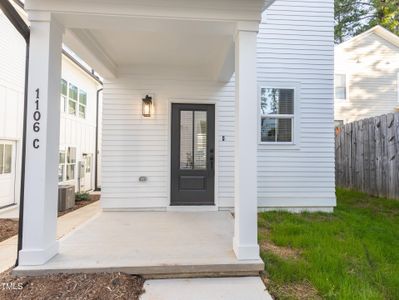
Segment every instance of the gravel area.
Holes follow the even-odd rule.
[[[81,273],[77,274],[58,274],[42,276],[26,277],[16,277],[11,274],[10,270],[0,274],[0,299],[7,299],[11,300],[16,299],[79,299],[125,299],[138,300],[140,295],[144,292],[143,287],[144,281],[141,277],[129,275],[122,273],[101,273],[85,274]]]

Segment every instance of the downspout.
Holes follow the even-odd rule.
[[[101,190],[98,186],[98,152],[99,136],[98,138],[99,132],[99,106],[100,92],[104,91],[103,90],[103,88],[101,88],[97,90],[96,101],[96,131],[95,150],[95,191],[99,191]]]
[[[15,265],[18,266],[19,262],[19,252],[22,248],[23,236],[23,223],[24,201],[25,173],[26,147],[27,117],[28,95],[28,84],[29,62],[30,36],[30,28],[29,28],[13,6],[8,0],[0,0],[0,8],[12,24],[18,31],[22,35],[26,42],[26,49],[25,76],[24,99],[23,131],[22,144],[21,171],[20,201],[19,214],[18,243],[17,259]]]

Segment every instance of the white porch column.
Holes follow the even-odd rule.
[[[27,119],[25,180],[24,199],[23,234],[22,249],[19,253],[19,265],[41,265],[58,253],[58,244],[56,240],[58,185],[58,163],[60,120],[60,85],[62,40],[63,28],[55,22],[50,14],[45,13],[31,20],[30,52],[29,62]]]
[[[257,137],[258,111],[256,57],[257,35],[259,27],[258,23],[239,23],[237,29],[235,41],[235,69],[236,91],[236,134],[235,157],[235,226],[233,246],[237,258],[241,260],[260,259],[257,237]]]

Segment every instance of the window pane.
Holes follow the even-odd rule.
[[[77,101],[78,97],[78,88],[75,86],[71,84],[69,84],[69,98],[73,99]]]
[[[80,90],[79,93],[79,103],[85,105],[87,104],[87,93],[84,91]]]
[[[76,163],[76,148],[70,147],[68,147],[67,156],[67,163],[74,163],[72,164]]]
[[[344,87],[336,87],[335,90],[335,95],[336,99],[346,99],[346,88]]]
[[[194,162],[193,161],[193,111],[181,111],[180,116],[180,169],[193,169]]]
[[[265,88],[261,88],[261,114],[294,114],[294,89],[281,89]]]
[[[84,118],[85,118],[86,114],[86,107],[82,105],[79,105],[79,117]]]
[[[292,119],[278,119],[277,136],[277,141],[280,142],[291,142],[292,140]]]
[[[67,86],[67,82],[63,79],[61,79],[61,95],[67,96],[67,91],[68,87]]]
[[[4,152],[5,152],[4,155],[4,174],[8,174],[11,173],[12,169],[12,145],[5,145]]]
[[[292,126],[293,120],[290,118],[262,118],[261,125],[261,142],[292,142]]]
[[[91,166],[92,160],[90,155],[86,157],[85,168],[86,166],[86,173],[90,173],[91,171]]]
[[[336,74],[334,77],[335,82],[335,86],[338,87],[345,87],[346,85],[346,75],[344,74]]]
[[[59,164],[64,164],[65,162],[65,151],[63,150],[62,149],[59,153]]]
[[[76,102],[72,101],[74,100],[69,100],[69,113],[73,115],[76,115],[76,104],[77,106]]]
[[[346,99],[347,95],[346,94],[346,75],[344,74],[337,74],[334,76],[335,92],[335,98],[338,99]]]
[[[3,161],[4,153],[4,144],[0,144],[0,174],[3,174],[3,170],[4,160]]]
[[[69,164],[71,165],[67,165],[66,179],[67,181],[72,180],[75,178],[75,174],[74,176],[75,170],[75,164]]]
[[[276,139],[277,119],[273,118],[262,118],[261,125],[261,141],[264,142],[274,142],[277,140]]]
[[[58,175],[58,181],[61,182],[65,180],[63,180],[64,178],[64,170],[65,166],[64,164],[60,164],[59,166]]]
[[[207,165],[207,111],[195,111],[194,116],[195,123],[194,126],[194,169],[206,169]]]

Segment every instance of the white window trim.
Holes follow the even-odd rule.
[[[68,106],[69,92],[69,85],[68,81],[63,78],[61,78],[61,81],[65,81],[66,83],[66,95],[62,94],[62,90],[61,88],[60,95],[60,105],[61,105],[60,109],[61,113],[66,114],[67,114],[68,110]],[[64,99],[62,98],[65,97]]]
[[[77,117],[78,104],[79,100],[79,90],[78,86],[71,82],[67,81],[68,83],[68,101],[67,110],[67,114],[71,116]],[[71,85],[75,87],[76,87],[77,91],[77,98],[76,100],[72,98],[71,99],[70,87]],[[69,105],[70,101],[74,102],[75,104],[75,112],[73,113],[70,112],[70,108]]]
[[[62,145],[64,146],[60,146],[59,151],[64,151],[65,153],[64,162],[63,181],[59,181],[58,184],[60,185],[64,184],[68,184],[75,183],[77,179],[77,173],[78,157],[77,146],[73,145]],[[68,148],[75,148],[76,155],[75,162],[76,163],[72,164],[67,162],[67,154]],[[74,179],[67,180],[67,166],[69,165],[75,165],[74,172]],[[58,162],[58,166],[60,165]]]
[[[350,98],[349,97],[349,77],[350,77],[348,73],[344,72],[335,72],[334,75],[334,99],[339,102],[342,103],[348,103]],[[336,96],[335,89],[336,91],[335,76],[338,75],[345,75],[345,82],[346,98],[342,99],[343,98],[337,98]]]
[[[83,120],[87,120],[88,98],[88,94],[87,90],[83,89],[80,88],[79,85],[71,81],[64,79],[66,78],[61,78],[61,79],[66,81],[67,85],[67,90],[66,103],[64,104],[65,110],[63,111],[65,115],[69,116]],[[70,97],[69,88],[70,84],[76,87],[77,89],[77,100],[71,99]],[[76,105],[75,114],[70,113],[69,110],[69,101],[71,100],[76,103]],[[81,104],[80,101],[80,93],[81,91],[85,93],[86,95],[86,104]],[[79,111],[80,105],[84,106],[85,108],[85,116],[83,117],[80,116],[80,112]],[[62,97],[63,96],[60,92],[60,96]]]
[[[300,111],[300,93],[301,87],[300,83],[296,82],[260,82],[258,89],[258,143],[261,147],[258,149],[263,150],[268,150],[273,149],[277,150],[282,149],[295,149],[293,150],[299,149],[300,143],[300,118],[301,120]],[[286,89],[294,89],[294,111],[293,115],[286,115],[293,118],[292,131],[292,142],[265,142],[261,140],[261,120],[264,115],[261,112],[261,90],[265,88]],[[285,116],[283,115],[279,115],[274,117],[280,118]]]

